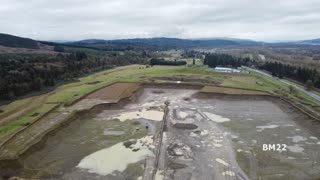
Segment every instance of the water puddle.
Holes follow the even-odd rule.
[[[184,119],[185,118],[188,116],[188,113],[182,111],[181,110],[178,114],[180,118]]]
[[[260,132],[266,129],[271,129],[279,127],[278,125],[267,125],[265,126],[257,126],[255,127],[259,130],[256,130]]]
[[[318,140],[318,138],[313,136],[310,136],[309,138],[314,140]]]
[[[229,166],[229,163],[228,163],[223,160],[219,158],[216,158],[216,162],[217,162],[225,166]]]
[[[164,113],[164,112],[159,111],[155,110],[148,110],[144,109],[141,111],[125,112],[126,113],[118,114],[120,115],[113,117],[117,119],[118,119],[123,122],[123,121],[137,119],[142,118],[150,120],[158,121],[162,121]]]
[[[165,177],[161,174],[164,172],[160,171],[157,171],[154,178],[156,179],[154,180],[163,180],[164,178]]]
[[[106,128],[108,129],[105,129],[103,134],[106,135],[107,135],[117,136],[122,135],[126,133],[124,131],[114,130],[110,128]]]
[[[296,135],[298,136],[288,137],[286,138],[291,139],[292,139],[292,142],[297,143],[298,142],[307,140],[307,138],[305,138],[302,136]]]
[[[215,122],[219,122],[218,123],[230,121],[230,119],[228,118],[223,117],[212,113],[206,112],[203,113],[211,120]]]
[[[225,176],[227,175],[228,176],[233,176],[231,177],[235,176],[235,173],[232,171],[226,171],[221,174]]]
[[[302,145],[296,144],[295,144],[291,146],[287,146],[287,149],[290,149],[288,150],[294,153],[302,153],[304,150],[305,149],[300,146]]]
[[[115,171],[119,171],[121,172],[125,170],[129,164],[138,162],[144,159],[148,156],[152,156],[153,154],[148,147],[152,145],[153,140],[151,136],[147,136],[136,141],[136,143],[131,145],[130,148],[126,148],[123,142],[117,144],[108,148],[101,150],[87,156],[81,160],[77,167],[88,170],[88,172],[93,173],[99,174],[104,176],[112,173]]]

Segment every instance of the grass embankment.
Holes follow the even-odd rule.
[[[298,109],[302,112],[315,119],[319,120],[318,116],[320,116],[319,110],[320,102],[315,99],[307,94],[295,88],[292,89],[294,90],[290,92],[290,86],[274,78],[263,75],[260,74],[256,72],[250,71],[252,75],[258,78],[262,79],[266,82],[273,84],[274,87],[276,87],[276,90],[274,90],[273,93],[282,97],[289,103]]]
[[[77,100],[90,92],[115,82],[151,82],[151,79],[155,77],[189,76],[198,77],[205,77],[211,79],[216,82],[219,82],[221,86],[241,88],[252,90],[275,91],[279,90],[279,86],[283,87],[283,85],[278,84],[275,82],[271,82],[266,78],[254,75],[233,74],[217,73],[205,67],[168,66],[156,66],[148,68],[141,65],[132,65],[128,66],[125,66],[99,72],[79,79],[79,81],[63,85],[58,87],[49,93],[15,101],[11,103],[0,107],[4,112],[0,114],[1,118],[12,116],[12,119],[7,120],[5,124],[0,127],[0,139],[14,132],[23,127],[28,123],[35,121],[38,117],[49,111],[57,105],[69,104]],[[13,115],[17,114],[17,116],[13,116]]]
[[[319,101],[316,100],[310,96],[304,93],[299,90],[295,89],[294,92],[290,93],[289,87],[290,86],[278,80],[268,76],[262,75],[256,72],[250,71],[251,75],[257,78],[269,83],[269,84],[273,84],[271,85],[277,89],[273,91],[276,92],[274,93],[287,97],[292,98],[299,101],[304,101],[305,104],[316,105],[320,105]]]

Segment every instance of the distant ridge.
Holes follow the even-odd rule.
[[[87,39],[79,41],[59,42],[37,41],[29,38],[25,38],[7,34],[0,33],[0,46],[8,47],[13,48],[17,48],[36,49],[34,50],[42,49],[46,46],[62,46],[79,47],[83,47],[90,48],[98,50],[123,50],[146,49],[156,49],[163,50],[168,49],[191,48],[216,48],[222,47],[257,46],[280,47],[311,47],[316,45],[320,46],[320,39],[305,40],[290,42],[286,42],[268,43],[256,41],[248,39],[228,38],[205,38],[191,39],[169,38],[164,37],[146,38],[118,39],[114,40],[94,39]]]
[[[22,48],[35,49],[39,49],[39,43],[36,41],[28,38],[24,38],[7,34],[4,34],[0,33],[0,45],[8,47]]]
[[[305,44],[316,45],[320,45],[320,38],[316,39],[307,40],[299,41],[299,43]]]
[[[259,45],[262,43],[258,42],[249,40],[233,39],[217,39],[219,38],[211,39],[186,39],[172,38],[159,37],[155,38],[144,38],[124,39],[112,40],[92,39],[82,40],[80,41],[72,42],[69,44],[78,45],[91,45],[98,44],[119,43],[132,43],[136,44],[138,43],[142,44],[155,45],[161,48],[185,48],[206,47],[213,47],[234,46],[246,46]]]

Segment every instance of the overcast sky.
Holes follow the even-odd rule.
[[[220,37],[241,38],[268,41],[293,40],[320,38],[320,0],[0,0],[0,32],[42,40],[78,40],[92,38],[107,39],[111,39],[143,37],[166,37],[189,38],[207,38]]]

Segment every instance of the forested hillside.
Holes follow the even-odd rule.
[[[137,53],[123,52],[121,55],[116,53],[109,54],[102,57],[89,56],[83,52],[75,52],[73,53],[67,53],[55,55],[44,54],[40,55],[31,54],[27,55],[23,54],[4,54],[0,55],[0,100],[11,100],[18,96],[21,96],[34,91],[40,91],[46,87],[54,86],[57,81],[67,81],[85,74],[100,70],[117,66],[132,64],[141,64],[146,62],[146,58]]]
[[[34,40],[26,38],[23,38],[6,34],[1,34],[0,32],[0,45],[10,47],[24,48],[35,49],[39,49],[38,42]]]

